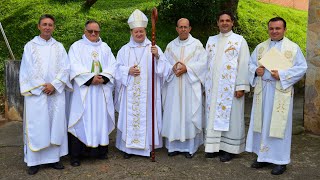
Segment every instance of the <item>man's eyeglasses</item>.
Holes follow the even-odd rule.
[[[189,29],[191,27],[189,26],[180,26],[177,28],[182,29]]]
[[[90,34],[94,33],[95,34],[99,34],[100,32],[101,31],[94,30],[90,30],[86,29],[86,31]]]

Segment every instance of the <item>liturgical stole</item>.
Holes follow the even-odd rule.
[[[241,44],[243,37],[237,34],[233,34],[228,37],[227,43],[224,46],[224,50],[221,57],[217,57],[218,52],[217,52],[219,37],[214,35],[213,41],[209,42],[208,46],[211,46],[210,50],[209,55],[212,59],[211,63],[216,60],[222,61],[222,65],[220,71],[220,75],[217,87],[218,87],[218,93],[216,102],[216,110],[214,116],[214,130],[223,131],[229,131],[229,125],[234,94],[237,74],[238,68],[238,59],[240,52]],[[208,73],[216,73],[212,71]]]
[[[293,87],[291,86],[286,89],[282,89],[280,81],[276,81],[276,84],[274,97],[274,101],[271,119],[270,130],[269,137],[283,138],[284,136],[285,130],[287,123],[290,105],[292,94]],[[257,81],[254,92],[255,94],[255,100],[253,103],[254,107],[255,107],[253,115],[254,115],[254,131],[261,133],[262,129],[262,114],[263,92],[262,81],[261,77],[256,77]],[[293,65],[293,59],[297,53],[297,49],[294,43],[289,40],[288,38],[284,37],[281,48],[281,52],[287,59]],[[258,62],[269,49],[269,46],[271,41],[270,39],[260,44],[257,48],[258,52],[257,55]]]

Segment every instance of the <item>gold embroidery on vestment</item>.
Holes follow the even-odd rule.
[[[293,55],[293,53],[291,51],[287,50],[287,52],[286,50],[284,54],[286,58],[291,59]]]

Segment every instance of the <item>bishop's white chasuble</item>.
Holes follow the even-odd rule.
[[[115,94],[115,104],[116,108],[119,113],[117,129],[118,127],[117,136],[116,147],[122,151],[131,154],[146,156],[150,156],[152,141],[151,132],[152,128],[152,114],[151,116],[152,108],[151,98],[152,92],[152,65],[151,42],[147,39],[141,43],[136,43],[131,36],[130,42],[122,47],[119,51],[117,57],[117,69],[116,82],[117,86]],[[160,134],[162,125],[161,102],[161,90],[162,78],[164,73],[163,61],[157,60],[156,62],[155,77],[153,80],[155,84],[155,147],[158,148],[162,147],[162,138]],[[136,77],[129,75],[129,68],[136,64],[140,71],[140,76]],[[160,48],[158,48],[160,59],[163,58],[163,54]]]

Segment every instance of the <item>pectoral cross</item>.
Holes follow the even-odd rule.
[[[141,76],[142,75],[137,75],[139,76],[135,76],[134,79],[134,84],[136,84],[140,83],[141,79],[142,79]],[[141,67],[137,65],[135,68],[139,69],[139,70],[141,74]]]

